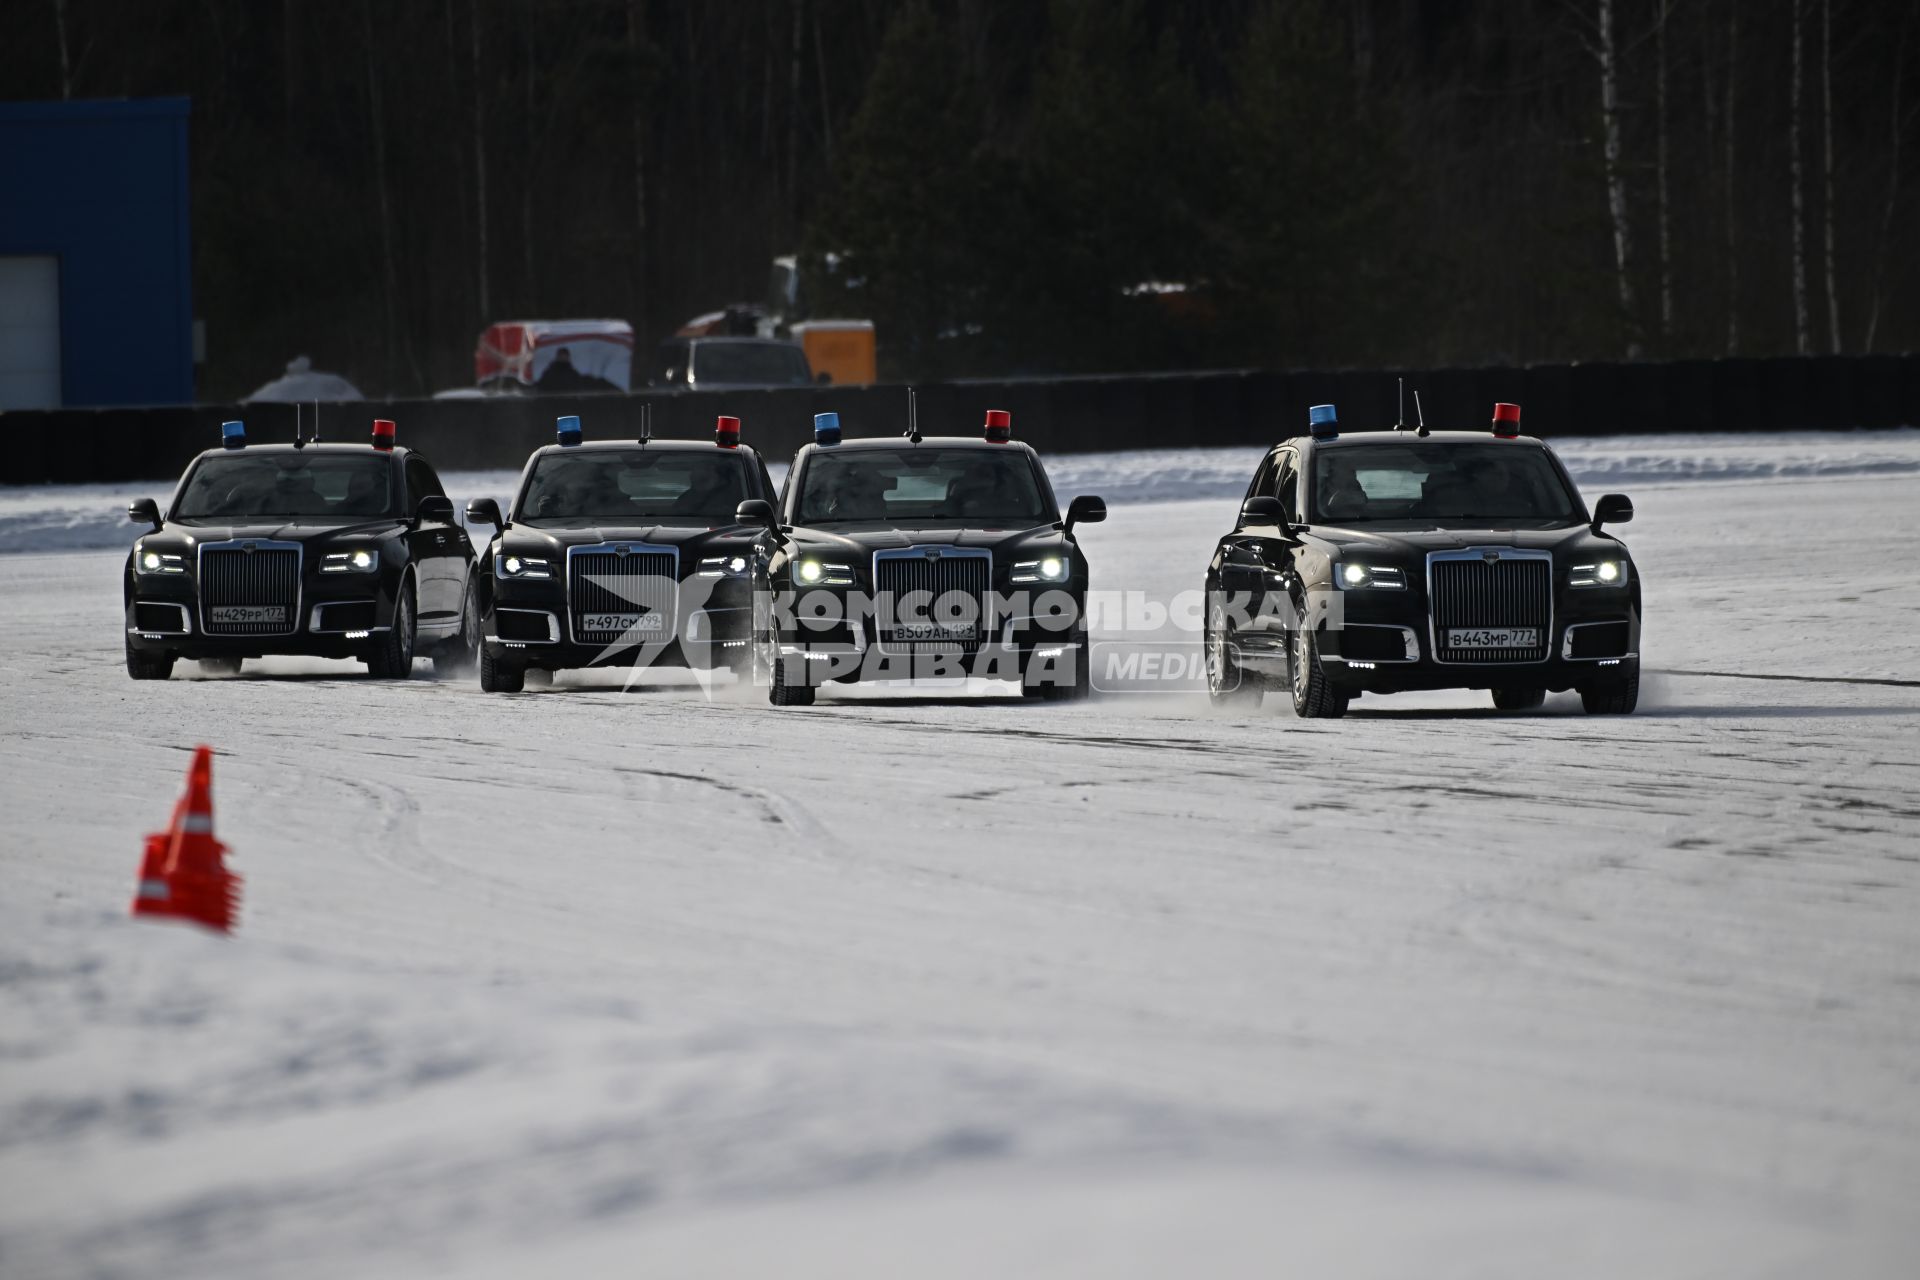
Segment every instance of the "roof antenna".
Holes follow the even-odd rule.
[[[1398,400],[1397,419],[1395,428],[1396,432],[1406,430],[1406,425],[1404,419],[1404,403],[1405,399],[1404,376],[1397,377],[1398,391]]]
[[[315,411],[311,437],[309,443],[317,444],[321,442],[320,423],[320,403],[317,399],[313,402]]]
[[[651,400],[643,400],[641,411],[642,420],[638,440],[644,446],[651,438],[652,431],[651,422]]]
[[[915,388],[908,386],[909,406],[909,424],[905,434],[913,444],[918,445],[923,440],[917,425],[917,397]]]
[[[1424,416],[1419,392],[1416,388],[1414,395],[1416,405],[1417,423],[1416,434],[1421,437],[1426,437],[1429,433],[1424,421]]]
[[[293,402],[295,410],[295,419],[293,444],[296,449],[303,449],[306,443],[303,432],[302,423],[302,407],[301,402]]]

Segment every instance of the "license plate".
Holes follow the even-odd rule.
[[[1448,647],[1455,649],[1527,649],[1539,647],[1539,628],[1482,628],[1478,629],[1448,629]]]
[[[658,613],[636,614],[602,614],[583,615],[580,619],[580,630],[593,633],[626,633],[632,631],[656,633],[663,630],[664,615]]]
[[[937,641],[970,642],[976,639],[977,631],[975,624],[898,623],[894,628],[892,638],[897,642],[918,642]]]
[[[209,622],[221,624],[232,624],[287,625],[288,607],[281,606],[213,606],[208,609]]]

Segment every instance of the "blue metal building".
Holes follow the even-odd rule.
[[[195,398],[188,180],[188,99],[0,103],[0,409],[185,404]]]

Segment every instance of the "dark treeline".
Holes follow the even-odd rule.
[[[191,95],[196,308],[209,330],[203,398],[240,395],[301,352],[377,394],[419,393],[470,381],[473,338],[489,319],[627,317],[648,345],[697,312],[763,297],[773,255],[802,250],[818,311],[874,318],[886,375],[921,377],[1189,367],[1411,365],[1910,349],[1920,346],[1920,5],[1880,0],[476,0],[20,0],[0,48],[0,92],[11,98]]]

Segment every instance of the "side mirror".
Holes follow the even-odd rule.
[[[784,544],[786,539],[780,530],[773,504],[763,499],[750,499],[739,502],[735,514],[736,522],[745,525],[757,525],[770,530],[777,542]]]
[[[1104,522],[1107,517],[1107,508],[1103,499],[1097,496],[1081,495],[1071,500],[1064,524],[1064,532],[1070,536],[1076,524]]]
[[[1600,498],[1594,508],[1592,519],[1592,528],[1596,533],[1603,524],[1615,524],[1631,522],[1635,511],[1629,497],[1623,494],[1607,494]]]
[[[501,528],[504,524],[499,507],[495,499],[487,497],[469,499],[466,510],[467,522],[471,525],[490,525],[497,529]]]
[[[833,381],[832,373],[822,370],[817,373],[814,380],[817,385],[831,385]]]
[[[452,523],[454,519],[454,508],[451,499],[444,496],[429,496],[421,498],[417,508],[415,521],[416,525],[430,523]]]
[[[147,523],[157,532],[162,526],[162,521],[156,502],[150,498],[142,498],[131,502],[127,509],[129,520],[136,523]]]
[[[1270,525],[1285,527],[1289,525],[1285,508],[1277,497],[1267,495],[1248,498],[1241,507],[1240,520],[1242,526],[1253,525],[1263,526]]]
[[[773,505],[764,499],[748,499],[739,503],[735,511],[736,521],[741,524],[752,525],[776,528]]]

